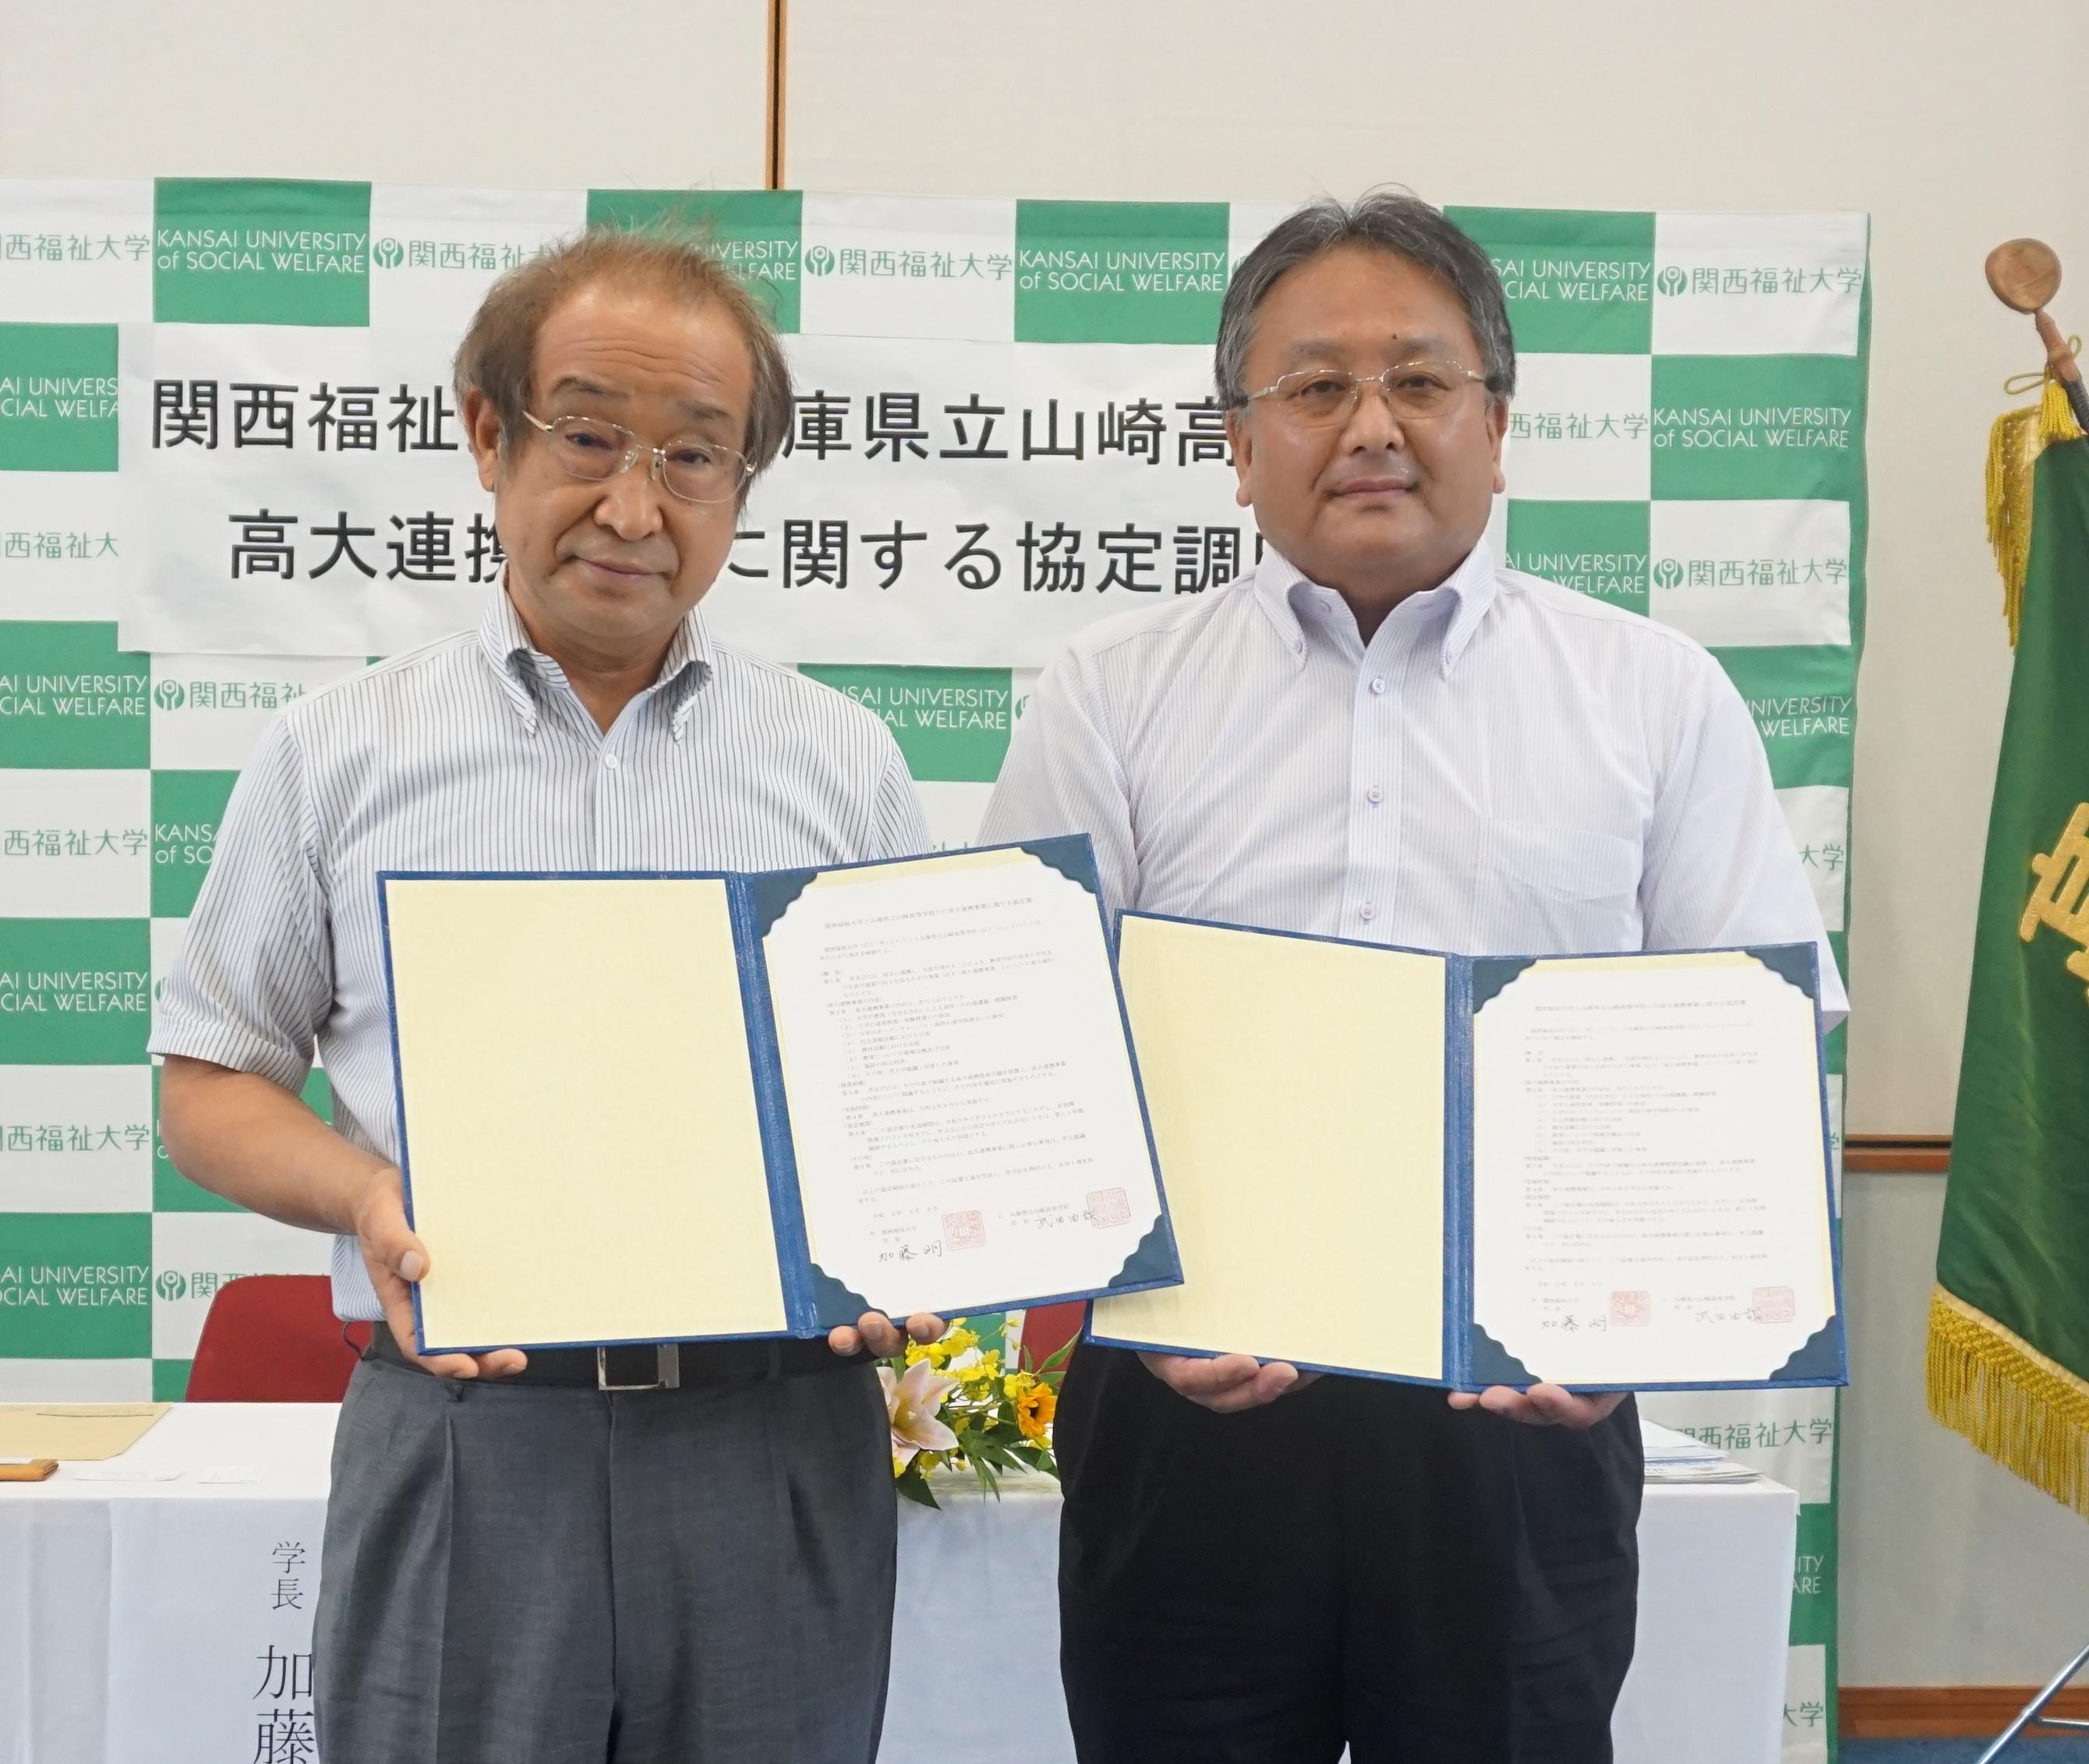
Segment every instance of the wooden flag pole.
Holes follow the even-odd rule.
[[[2028,561],[2033,463],[2042,448],[2052,441],[2078,440],[2089,427],[2089,387],[2085,387],[2076,349],[2046,310],[2061,284],[2061,265],[2052,248],[2036,238],[2018,238],[1995,247],[1985,260],[1985,277],[1995,296],[2014,311],[2031,315],[2047,354],[2044,369],[2006,382],[2003,389],[2011,396],[2043,384],[2037,403],[2004,414],[1992,430],[1985,474],[1988,533],[2005,586],[2004,612],[2012,646],[2020,629],[2023,586]]]
[[[2078,423],[2089,428],[2089,403],[2085,403],[2083,373],[2076,350],[2046,309],[2061,285],[2061,269],[2056,253],[2041,240],[2021,237],[2003,242],[1989,253],[1985,263],[1986,280],[1996,297],[2011,310],[2031,315],[2047,354],[2047,372],[2065,388]]]

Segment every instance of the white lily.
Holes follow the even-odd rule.
[[[925,1358],[908,1367],[903,1376],[897,1376],[888,1366],[877,1368],[886,1400],[896,1474],[905,1467],[920,1451],[949,1450],[957,1444],[956,1435],[936,1416],[944,1401],[958,1386],[958,1380],[939,1376]]]

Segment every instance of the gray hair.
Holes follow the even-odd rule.
[[[1486,252],[1438,208],[1405,192],[1375,191],[1347,206],[1332,197],[1315,200],[1282,220],[1235,268],[1224,296],[1215,351],[1215,376],[1219,401],[1229,409],[1241,409],[1249,401],[1245,369],[1259,307],[1282,277],[1302,264],[1339,247],[1362,247],[1398,257],[1437,276],[1458,299],[1481,350],[1480,367],[1491,394],[1506,400],[1515,391],[1515,348],[1503,287]]]
[[[753,481],[774,461],[790,431],[794,406],[790,368],[767,311],[759,297],[733,273],[701,230],[673,225],[633,230],[598,225],[563,241],[507,272],[491,286],[471,322],[453,362],[459,405],[471,390],[483,393],[499,416],[504,456],[525,434],[524,410],[531,397],[536,338],[546,319],[573,294],[597,285],[664,294],[688,306],[718,307],[733,321],[748,347],[752,368],[752,402],[738,449],[753,470],[736,499],[743,509]]]

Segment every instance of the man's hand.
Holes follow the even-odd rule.
[[[839,1326],[830,1331],[828,1341],[830,1350],[839,1355],[849,1356],[864,1350],[879,1358],[894,1357],[903,1350],[908,1340],[924,1343],[935,1341],[945,1333],[947,1325],[944,1319],[925,1312],[907,1317],[903,1329],[881,1311],[865,1312],[855,1327]]]
[[[1262,1406],[1311,1383],[1320,1376],[1280,1362],[1260,1363],[1250,1356],[1238,1354],[1207,1358],[1141,1351],[1138,1356],[1149,1371],[1177,1393],[1217,1414],[1229,1414]]]
[[[1522,1391],[1511,1387],[1491,1387],[1479,1393],[1453,1391],[1448,1395],[1451,1407],[1462,1410],[1478,1408],[1531,1426],[1559,1426],[1581,1431],[1591,1427],[1610,1416],[1624,1400],[1624,1393],[1609,1393],[1594,1396],[1579,1396],[1557,1384],[1538,1383]]]
[[[411,1294],[411,1285],[424,1277],[430,1264],[427,1248],[409,1225],[404,1212],[401,1180],[397,1169],[388,1166],[372,1174],[367,1192],[355,1210],[354,1224],[359,1249],[395,1341],[409,1362],[435,1376],[450,1378],[501,1378],[522,1371],[528,1361],[520,1349],[503,1349],[482,1354],[453,1354],[423,1356],[414,1352],[415,1335]]]

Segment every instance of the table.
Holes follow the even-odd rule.
[[[316,1763],[311,1742],[310,1637],[335,1409],[331,1406],[195,1405],[177,1407],[112,1468],[141,1480],[96,1479],[97,1466],[67,1465],[45,1484],[0,1484],[0,1764]],[[940,1513],[903,1505],[893,1676],[881,1764],[1065,1764],[1072,1758],[1057,1684],[1054,1555],[1059,1501],[1054,1483],[1014,1481],[999,1504],[954,1488]],[[1638,1652],[1614,1723],[1619,1764],[1774,1764],[1779,1745],[1796,1496],[1775,1483],[1649,1487],[1640,1533],[1643,1563]],[[945,1669],[969,1688],[960,1710],[935,1685]],[[980,1708],[989,1707],[1005,1742],[981,1749]],[[997,1675],[992,1698],[972,1696],[984,1674]]]

